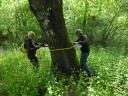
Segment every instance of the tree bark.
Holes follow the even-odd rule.
[[[37,19],[39,23],[42,30],[42,33],[48,44],[50,50],[54,50],[55,51],[50,51],[51,53],[52,63],[53,67],[58,69],[59,71],[60,72],[68,74],[72,73],[75,68],[75,71],[79,69],[78,62],[76,57],[76,53],[74,48],[63,50],[55,50],[57,49],[68,48],[72,46],[73,46],[69,39],[65,24],[65,22],[63,14],[63,1],[61,0],[28,0],[29,2],[31,11],[33,12]]]

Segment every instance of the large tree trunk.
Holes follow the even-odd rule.
[[[33,12],[37,19],[39,23],[42,30],[42,33],[47,42],[48,43],[51,54],[52,61],[52,65],[60,71],[58,72],[60,72],[64,73],[69,74],[73,72],[73,70],[74,68],[76,72],[77,69],[79,69],[77,60],[75,50],[73,47],[69,49],[61,50],[55,50],[57,49],[68,48],[72,46],[72,45],[69,39],[65,24],[63,13],[63,1],[61,0],[28,0],[29,2],[31,11]]]

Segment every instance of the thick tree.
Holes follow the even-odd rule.
[[[28,0],[29,2],[31,11],[33,12],[37,19],[39,23],[42,30],[43,38],[45,38],[49,46],[50,51],[51,55],[53,68],[57,68],[59,71],[60,72],[68,74],[72,73],[75,68],[75,71],[79,69],[78,64],[78,62],[76,56],[75,49],[71,46],[73,46],[69,39],[65,24],[65,22],[63,14],[63,0]],[[69,48],[67,49],[62,49],[64,48]]]

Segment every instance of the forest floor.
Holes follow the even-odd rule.
[[[39,59],[40,65],[40,67],[38,73],[33,72],[33,67],[32,65],[26,57],[26,55],[21,52],[17,49],[7,50],[9,51],[0,50],[0,96],[37,96],[38,92],[37,89],[39,85],[46,86],[48,90],[46,94],[46,96],[67,96],[69,88],[72,90],[75,90],[77,95],[75,96],[85,96],[86,93],[87,95],[86,86],[88,89],[88,96],[128,96],[128,57],[119,53],[118,52],[116,48],[100,48],[93,47],[92,46],[90,55],[88,59],[89,66],[94,70],[97,75],[97,76],[92,77],[87,83],[86,80],[87,79],[86,74],[85,74],[81,72],[80,75],[80,79],[77,83],[74,79],[72,75],[67,81],[63,76],[60,81],[56,81],[55,77],[50,70],[50,64],[51,60],[49,50],[46,48],[42,48],[38,50],[37,55]],[[79,59],[79,50],[77,50],[77,55]],[[64,83],[68,81],[68,85]]]

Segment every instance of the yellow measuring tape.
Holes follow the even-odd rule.
[[[49,50],[53,52],[54,51],[59,51],[68,50],[74,48],[74,46],[73,46],[66,48],[54,49]]]

